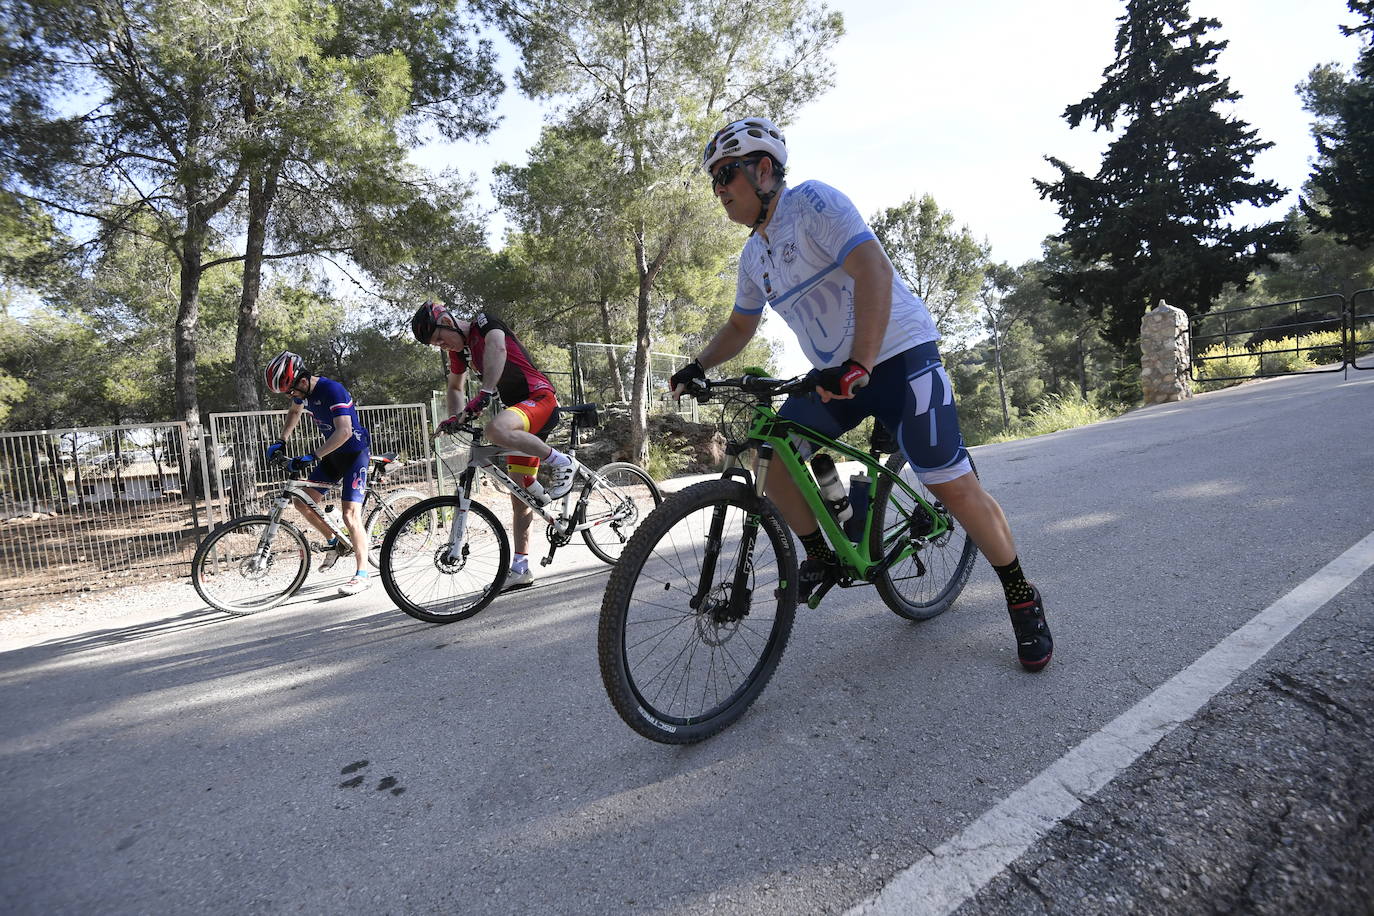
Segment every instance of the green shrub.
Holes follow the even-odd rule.
[[[690,458],[667,444],[655,443],[651,437],[649,444],[649,451],[645,469],[655,481],[661,481],[668,480],[678,475],[690,462]]]
[[[1014,423],[1011,432],[990,437],[987,442],[1000,442],[1036,436],[1102,421],[1121,414],[1127,409],[1125,405],[1117,403],[1100,404],[1076,394],[1053,394],[1041,401],[1028,416]]]
[[[1213,346],[1202,352],[1194,364],[1198,390],[1204,391],[1214,390],[1238,384],[1242,379],[1232,377],[1241,376],[1248,377],[1256,374],[1259,366],[1259,358],[1247,349],[1239,347],[1229,347],[1224,343]]]
[[[1257,372],[1261,375],[1272,375],[1303,371],[1313,367],[1314,363],[1308,358],[1313,352],[1312,337],[1304,335],[1300,349],[1294,338],[1286,338],[1276,341],[1264,341],[1253,347],[1252,351],[1257,357]]]

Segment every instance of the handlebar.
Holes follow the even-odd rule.
[[[269,467],[280,466],[288,467],[287,478],[290,480],[301,480],[305,478],[306,474],[305,470],[297,471],[289,471],[289,465],[291,458],[281,452],[277,452],[267,462]]]
[[[814,389],[814,385],[808,382],[809,375],[798,376],[788,379],[780,379],[756,375],[746,375],[716,380],[702,379],[693,379],[687,386],[685,393],[695,398],[701,403],[710,400],[712,390],[727,389],[740,390],[757,396],[761,401],[778,396],[809,392]]]

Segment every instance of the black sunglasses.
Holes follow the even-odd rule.
[[[751,160],[739,160],[723,165],[712,174],[712,189],[726,185],[733,180],[737,171],[744,166],[757,164],[757,159]]]

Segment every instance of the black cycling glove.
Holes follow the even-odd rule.
[[[839,366],[812,370],[807,378],[813,385],[842,398],[852,397],[857,390],[867,385],[870,379],[869,371],[863,365],[852,359],[847,359]]]
[[[679,385],[685,390],[690,389],[692,380],[705,380],[705,370],[696,358],[671,376],[669,381],[670,391],[676,394]]]

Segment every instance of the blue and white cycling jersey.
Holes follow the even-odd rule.
[[[341,383],[323,376],[318,376],[314,387],[306,399],[292,398],[295,403],[304,405],[316,422],[323,438],[327,440],[334,431],[335,417],[348,416],[352,425],[352,438],[337,450],[344,453],[354,452],[371,447],[369,433],[362,425],[351,396]]]
[[[759,232],[749,238],[742,251],[734,310],[747,314],[759,314],[766,303],[782,316],[796,335],[806,356],[817,369],[838,365],[850,356],[854,337],[853,281],[840,265],[855,247],[876,237],[850,200],[841,192],[819,181],[807,181],[784,192],[766,229],[767,239]],[[891,316],[875,363],[940,337],[927,307],[894,271]]]

